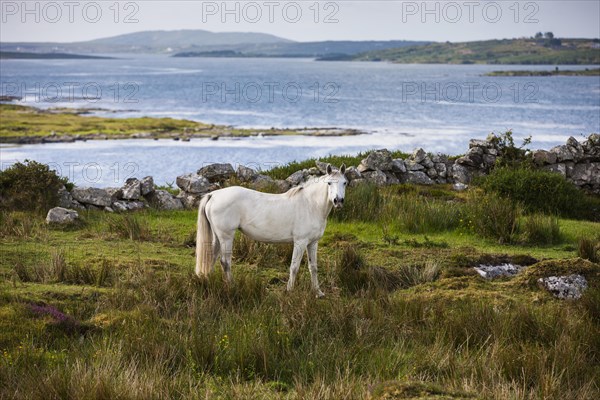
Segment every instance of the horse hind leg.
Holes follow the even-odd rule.
[[[220,248],[220,260],[222,268],[225,278],[228,283],[231,283],[233,279],[231,269],[232,257],[233,243],[234,239],[235,231],[231,233],[221,233],[218,237],[218,245]]]

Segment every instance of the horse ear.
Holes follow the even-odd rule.
[[[326,171],[328,175],[332,173],[332,168],[331,164],[328,164],[326,168]]]
[[[345,163],[343,163],[340,168],[340,171],[342,175],[345,174],[346,168]]]

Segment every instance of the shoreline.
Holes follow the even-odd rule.
[[[323,127],[285,128],[239,128],[232,126],[212,124],[182,119],[139,116],[127,118],[107,117],[94,115],[99,112],[114,112],[110,110],[94,108],[52,108],[46,109],[9,103],[0,103],[0,110],[3,116],[3,122],[0,126],[0,144],[23,144],[68,143],[78,141],[99,140],[146,139],[152,140],[169,139],[177,141],[189,141],[193,139],[203,139],[216,140],[223,138],[270,136],[303,136],[326,137],[355,136],[369,133],[370,132],[352,128]],[[18,132],[27,132],[27,134],[15,134]]]

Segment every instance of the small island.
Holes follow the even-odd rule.
[[[600,68],[589,69],[589,68],[578,70],[561,70],[557,67],[553,70],[520,70],[498,71],[493,71],[485,74],[482,76],[503,77],[501,76],[510,77],[520,77],[543,76],[600,76]]]
[[[193,138],[203,138],[215,140],[221,137],[277,136],[284,135],[330,136],[347,136],[367,133],[356,129],[326,128],[312,128],[308,127],[296,129],[280,128],[261,129],[237,128],[230,126],[209,124],[183,119],[146,117],[120,118],[100,116],[98,114],[112,113],[116,111],[93,108],[59,108],[41,109],[23,105],[0,103],[0,112],[2,116],[2,123],[0,127],[0,143],[25,144],[64,142],[73,142],[79,140],[138,139],[169,139],[187,141]]]
[[[30,52],[8,51],[0,51],[0,59],[116,59],[115,57],[97,56],[77,54],[65,53],[42,53]]]

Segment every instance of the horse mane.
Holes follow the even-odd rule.
[[[299,185],[288,190],[285,194],[288,197],[293,197],[299,193],[303,188],[304,190],[304,186],[300,185]]]

